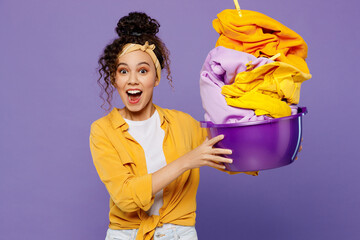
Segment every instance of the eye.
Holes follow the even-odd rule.
[[[125,69],[120,69],[119,72],[121,74],[126,74],[128,71]]]
[[[143,74],[147,73],[147,70],[145,69],[141,69],[139,72]]]

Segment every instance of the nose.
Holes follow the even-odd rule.
[[[128,84],[132,84],[133,85],[138,84],[138,79],[136,73],[132,72],[129,77],[128,82]]]

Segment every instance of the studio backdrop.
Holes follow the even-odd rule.
[[[212,28],[212,20],[224,9],[234,9],[233,0],[195,0],[173,1],[166,0],[100,1],[43,0],[25,1],[0,0],[0,239],[8,240],[23,239],[91,239],[95,240],[104,239],[108,225],[109,197],[95,170],[89,148],[90,124],[107,113],[101,109],[100,89],[98,85],[97,61],[105,46],[117,36],[114,30],[118,19],[132,11],[144,11],[161,23],[159,35],[169,48],[174,89],[163,79],[155,89],[154,102],[162,107],[184,111],[200,121],[204,119],[199,90],[199,73],[208,52],[214,48],[219,34]],[[300,106],[307,106],[309,113],[303,117],[303,150],[298,156],[298,160],[288,166],[260,172],[258,177],[243,174],[229,175],[211,168],[202,168],[197,200],[196,228],[200,239],[214,239],[333,240],[337,239],[354,240],[359,238],[360,211],[359,142],[359,69],[358,64],[359,48],[358,13],[359,5],[358,1],[310,0],[296,1],[274,0],[240,0],[241,8],[261,12],[277,20],[300,34],[308,44],[307,64],[313,77],[302,84]],[[121,107],[121,99],[115,96],[113,106]]]

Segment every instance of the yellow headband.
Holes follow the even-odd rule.
[[[149,45],[148,41],[146,41],[144,45],[137,44],[131,43],[126,44],[123,48],[122,52],[119,54],[118,58],[119,58],[127,53],[134,52],[132,51],[140,50],[145,52],[149,54],[153,61],[155,65],[158,79],[160,82],[161,74],[161,66],[158,59],[153,51],[155,49],[155,45],[153,44]]]

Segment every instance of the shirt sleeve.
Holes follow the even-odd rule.
[[[145,211],[149,210],[154,201],[152,194],[152,175],[148,174],[143,176],[136,176],[129,171],[122,163],[118,153],[100,126],[95,123],[91,124],[90,139],[90,149],[95,167],[101,180],[105,185],[114,203],[124,212],[133,212],[142,209]],[[126,149],[124,149],[125,154]]]

